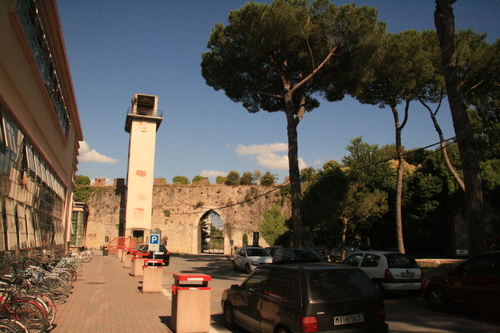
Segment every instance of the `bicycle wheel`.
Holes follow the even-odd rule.
[[[48,326],[52,325],[55,319],[57,311],[57,305],[55,301],[50,297],[47,295],[38,295],[40,296],[36,296],[47,306],[48,311],[47,312],[47,324]]]
[[[8,303],[8,307],[13,311],[18,319],[26,328],[28,332],[33,333],[43,333],[47,327],[47,314],[43,308],[37,303],[30,300],[17,300]]]
[[[85,253],[81,255],[81,259],[84,263],[88,263],[92,260],[92,256],[88,253]]]
[[[77,269],[72,265],[68,263],[66,264],[64,264],[61,268],[65,269],[71,274],[73,282],[77,280],[78,274]]]
[[[45,284],[51,292],[55,300],[58,301],[62,300],[66,296],[68,291],[67,288],[66,284],[62,279],[57,276],[47,276],[43,278],[44,285]]]
[[[56,305],[54,300],[50,297],[42,294],[34,295],[29,295],[29,294],[24,296],[20,299],[26,300],[30,300],[38,303],[43,309],[46,312],[47,316],[47,327],[51,325],[54,322],[56,310]]]
[[[25,326],[20,322],[16,320],[12,319],[1,319],[0,322],[0,332],[5,333],[22,333],[27,332],[27,330]]]
[[[58,276],[66,283],[68,291],[72,289],[73,285],[73,280],[72,275],[67,271],[63,270],[57,272]]]

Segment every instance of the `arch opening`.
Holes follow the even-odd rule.
[[[206,253],[211,253],[224,254],[224,238],[223,221],[221,217],[218,213],[213,210],[208,210],[200,219],[199,226],[200,230],[201,238],[200,236],[201,244],[201,252]]]

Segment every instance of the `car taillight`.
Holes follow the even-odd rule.
[[[383,309],[378,309],[377,315],[375,320],[377,321],[375,322],[379,322],[381,323],[385,322],[385,314],[386,316],[385,308],[381,308]]]
[[[301,320],[301,331],[304,332],[317,332],[319,328],[317,318],[314,316],[308,316],[306,317],[302,317]]]
[[[388,268],[386,268],[384,274],[384,278],[387,279],[394,279],[393,275],[392,274]]]

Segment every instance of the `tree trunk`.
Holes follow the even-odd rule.
[[[441,105],[442,97],[441,95],[438,107],[434,113],[429,106],[422,100],[420,99],[421,104],[427,109],[429,113],[434,126],[439,138],[440,146],[445,163],[447,168],[454,178],[459,185],[463,192],[465,192],[465,185],[463,181],[460,177],[450,160],[449,157],[446,146],[446,144],[443,133],[437,120],[436,115]]]
[[[289,171],[289,177],[291,189],[291,202],[292,216],[291,216],[293,228],[293,248],[303,248],[304,245],[303,240],[303,228],[301,214],[301,195],[300,172],[298,160],[298,150],[297,127],[299,122],[295,116],[292,107],[292,110],[287,109],[286,113],[287,121],[288,149]],[[289,101],[285,101],[286,104],[291,103],[291,98]]]
[[[484,221],[483,193],[480,174],[479,161],[471,127],[466,108],[463,100],[454,45],[454,36],[455,34],[453,8],[451,6],[456,0],[436,0],[436,8],[434,19],[440,45],[442,62],[447,94],[458,146],[463,167],[465,188],[466,206],[466,211],[465,215],[469,234],[469,249],[472,257],[487,251],[486,231]]]
[[[341,252],[341,260],[339,261],[343,261],[345,258],[345,251],[346,237],[348,229],[348,224],[349,220],[347,218],[343,217],[341,218],[343,225],[342,225]]]
[[[403,234],[402,205],[403,189],[404,172],[404,168],[405,160],[403,154],[402,141],[401,136],[401,132],[406,122],[406,116],[402,126],[399,120],[398,112],[395,105],[391,105],[391,109],[393,114],[395,126],[395,130],[396,150],[398,161],[397,170],[396,193],[396,235],[397,239],[398,251],[402,253],[405,253]]]

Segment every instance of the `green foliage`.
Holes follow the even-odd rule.
[[[429,50],[424,47],[428,41],[424,38],[422,33],[411,30],[407,30],[397,34],[392,34],[388,33],[384,35],[383,41],[377,51],[371,59],[370,66],[370,71],[371,77],[365,81],[363,88],[356,92],[355,96],[360,102],[374,105],[395,107],[404,101],[416,99],[418,92],[424,91],[426,86],[431,82],[435,75],[435,68],[432,61],[435,50]],[[425,93],[419,97],[426,98]]]
[[[245,195],[245,202],[249,205],[253,204],[254,202],[254,200],[251,200],[257,197],[259,193],[258,192],[257,188],[253,187],[251,187],[247,192]]]
[[[207,182],[207,185],[211,184],[209,183],[207,178],[203,177],[198,175],[199,176],[194,176],[193,180],[191,182],[192,185],[194,185],[198,184],[202,182]]]
[[[172,180],[174,185],[189,185],[189,181],[187,177],[183,176],[174,176]]]
[[[260,179],[262,176],[262,172],[259,170],[254,170],[253,177],[253,183],[259,184],[260,183]]]
[[[233,170],[231,170],[228,174],[226,179],[224,183],[229,186],[236,186],[240,184],[240,175],[237,171]]]
[[[301,97],[305,97],[305,107],[309,112],[320,104],[314,97],[319,91],[327,91],[329,100],[340,100],[347,88],[353,88],[360,78],[367,58],[373,53],[376,39],[385,30],[385,25],[377,22],[377,9],[364,6],[344,5],[339,7],[326,1],[316,1],[313,6],[304,1],[275,1],[269,4],[249,2],[240,9],[231,11],[228,19],[229,25],[216,23],[209,38],[208,45],[209,51],[202,53],[202,74],[208,85],[217,90],[223,89],[228,97],[236,102],[243,102],[243,106],[250,112],[267,111],[284,111],[283,96],[287,90],[284,82],[292,88],[310,74],[326,59],[321,71],[315,73],[314,79],[302,82],[302,86],[295,96],[297,108],[304,104],[299,102]],[[335,55],[335,60],[329,58],[333,51]]]
[[[247,234],[243,234],[242,239],[243,246],[248,246],[248,236]]]
[[[312,167],[308,167],[301,170],[301,180],[304,181],[309,181],[313,179],[316,173],[316,170]]]
[[[351,179],[354,179],[371,189],[379,189],[387,191],[393,188],[395,175],[388,162],[389,159],[394,157],[395,148],[387,146],[380,149],[378,146],[363,142],[362,137],[357,137],[349,141],[352,143],[345,148],[350,154],[342,159],[344,169]]]
[[[266,186],[271,186],[275,184],[275,176],[268,171],[260,178],[260,184]]]
[[[78,175],[76,175],[75,179],[75,183],[77,186],[80,185],[91,185],[91,182],[88,176]]]
[[[260,222],[259,227],[262,236],[270,246],[274,246],[277,239],[289,231],[289,229],[286,224],[288,217],[282,214],[280,210],[280,205],[274,204],[271,210],[263,214],[264,220]]]
[[[252,173],[250,172],[244,172],[243,176],[241,176],[239,183],[239,185],[252,185],[253,183],[253,179],[254,177]]]
[[[79,202],[86,202],[89,200],[93,193],[95,193],[98,189],[97,187],[84,185],[80,185],[75,187],[74,192],[74,201]]]
[[[280,205],[283,207],[286,201],[288,197],[289,198],[291,194],[291,189],[289,185],[284,186],[280,187],[280,192],[281,198]]]
[[[310,182],[309,186],[304,191],[302,201],[302,210],[305,232],[309,235],[311,243],[330,245],[336,244],[340,241],[339,208],[339,204],[343,199],[347,190],[348,180],[340,165],[336,162],[332,160],[324,164],[323,169],[317,171],[316,179]]]
[[[500,187],[500,159],[492,159],[485,161],[481,163],[481,168],[482,172],[481,175],[483,183],[483,187],[486,193],[493,192],[495,189]]]
[[[221,176],[217,176],[216,179],[216,184],[224,184],[224,183],[226,179],[225,177]]]

